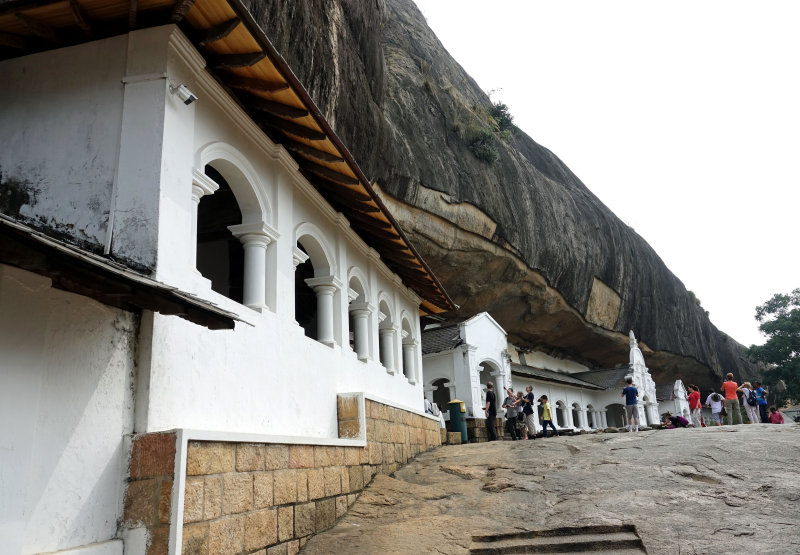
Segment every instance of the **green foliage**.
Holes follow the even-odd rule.
[[[775,398],[775,403],[780,406],[787,402],[792,403],[800,402],[800,287],[787,294],[776,294],[764,304],[756,308],[756,320],[760,323],[759,329],[768,339],[762,346],[753,345],[746,351],[752,359],[766,364],[763,380],[766,387]]]
[[[506,140],[516,129],[513,123],[513,117],[510,113],[507,105],[501,102],[493,103],[488,113],[494,120],[501,136]]]
[[[700,300],[692,290],[687,291],[691,301],[697,306],[701,306],[701,302]]]
[[[476,158],[491,165],[498,159],[498,152],[495,145],[496,141],[495,135],[488,130],[483,128],[475,129],[469,128],[465,138],[469,149]]]

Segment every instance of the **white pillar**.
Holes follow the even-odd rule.
[[[415,385],[416,381],[416,369],[415,365],[416,355],[416,350],[417,342],[403,343],[403,363],[404,373],[410,383]]]
[[[193,204],[193,208],[191,218],[191,259],[196,272],[197,254],[197,238],[198,212],[199,202],[204,195],[212,194],[220,187],[217,183],[200,170],[195,168],[193,171],[193,179],[191,196]]]
[[[604,410],[600,412],[600,419],[602,424],[602,428],[604,429],[608,428],[607,417],[607,411]]]
[[[277,233],[265,224],[260,222],[252,224],[241,224],[228,227],[232,234],[240,240],[244,248],[244,279],[243,304],[252,309],[260,311],[266,307],[266,249]]]
[[[395,374],[394,353],[394,342],[395,330],[393,326],[388,328],[383,328],[379,330],[379,337],[380,359],[386,369],[387,373],[391,374]]]
[[[373,307],[365,302],[354,302],[349,305],[350,312],[353,318],[354,346],[358,359],[366,362],[370,358],[369,347],[369,320]]]
[[[333,321],[334,313],[334,295],[341,285],[338,279],[332,276],[313,278],[306,279],[305,283],[314,290],[317,300],[317,341],[331,347],[335,346]]]

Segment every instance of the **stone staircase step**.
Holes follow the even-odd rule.
[[[470,550],[471,555],[480,555],[518,553],[569,553],[573,554],[586,553],[620,553],[627,554],[647,552],[633,525],[611,526],[600,525],[580,528],[562,528],[547,530],[539,530],[496,535],[474,536]]]

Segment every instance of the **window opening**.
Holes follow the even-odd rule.
[[[310,257],[306,261],[298,265],[295,270],[295,318],[298,323],[304,330],[305,335],[310,338],[316,340],[318,339],[317,304],[317,297],[315,291],[304,281],[314,277],[314,270]],[[309,255],[298,241],[297,248],[307,255]]]
[[[197,270],[206,278],[210,280],[212,290],[240,303],[243,299],[244,281],[244,249],[239,239],[233,236],[227,226],[242,224],[242,214],[233,192],[224,177],[209,164],[205,169],[205,174],[219,184],[219,188],[213,195],[206,195],[201,198],[198,206],[197,225]]]

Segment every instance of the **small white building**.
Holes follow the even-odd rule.
[[[488,313],[484,312],[458,324],[426,329],[423,335],[422,347],[425,396],[446,413],[448,401],[458,399],[466,403],[468,417],[482,417],[487,383],[492,382],[499,398],[503,395],[503,388],[510,383],[510,361],[506,349],[506,333]]]
[[[655,387],[635,338],[631,331],[629,364],[612,369],[594,370],[573,361],[556,358],[541,352],[520,349],[508,343],[505,332],[489,314],[481,313],[459,324],[430,326],[422,332],[423,374],[426,397],[446,411],[447,402],[456,398],[465,402],[470,417],[483,418],[482,408],[485,402],[485,383],[494,382],[499,404],[505,395],[504,388],[510,385],[519,392],[530,385],[537,399],[543,394],[548,396],[555,425],[559,429],[590,431],[610,427],[623,427],[627,424],[622,393],[627,377],[631,377],[639,391],[640,425],[645,426],[659,423],[659,413]]]
[[[364,448],[369,443],[362,406],[359,440],[340,440],[338,395],[354,392],[388,407],[372,417],[408,422],[395,412],[424,417],[419,315],[454,309],[454,305],[406,237],[300,83],[239,2],[218,0],[140,2],[16,2],[0,7],[0,312],[0,421],[0,552],[13,553],[59,552],[119,555],[140,552],[157,540],[180,553],[186,483],[187,437],[228,444],[277,442]],[[150,523],[143,534],[117,529],[133,502],[126,497],[131,436],[173,434],[174,481],[165,481],[168,514]],[[355,463],[390,468],[429,440],[419,438]]]
[[[673,416],[684,416],[691,424],[691,413],[688,400],[688,393],[681,379],[679,379],[671,384],[661,384],[656,386],[656,392],[660,410],[662,415],[669,410]],[[702,403],[706,399],[701,399]]]

